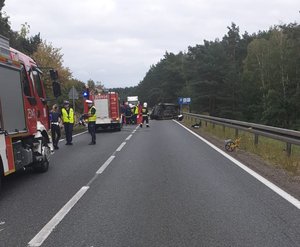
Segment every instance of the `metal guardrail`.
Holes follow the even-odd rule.
[[[292,130],[285,129],[269,126],[258,124],[234,120],[215,117],[204,115],[189,113],[182,113],[186,118],[190,118],[196,120],[194,121],[200,120],[214,124],[235,129],[235,135],[238,136],[238,131],[240,130],[254,134],[254,142],[257,146],[259,140],[259,136],[264,136],[269,138],[278,140],[286,143],[286,151],[288,156],[292,155],[291,154],[292,148],[292,144],[296,145],[300,145],[300,132]]]

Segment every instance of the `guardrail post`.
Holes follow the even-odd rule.
[[[235,137],[237,138],[239,134],[239,130],[237,129],[235,129]]]
[[[214,122],[212,126],[214,130],[215,127],[215,123]]]
[[[208,123],[207,125],[207,121],[205,121],[205,125],[207,128]]]
[[[254,137],[254,144],[257,145],[258,145],[259,139],[259,135],[255,134]]]
[[[289,158],[291,156],[292,148],[292,144],[290,143],[286,143],[286,151]]]

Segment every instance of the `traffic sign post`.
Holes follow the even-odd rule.
[[[73,105],[74,115],[75,113],[75,100],[79,98],[78,92],[77,91],[73,85],[69,92],[68,96],[70,97],[68,98],[73,100]]]
[[[180,106],[180,112],[182,112],[182,105],[188,105],[189,112],[190,110],[191,99],[190,97],[186,98],[180,97],[178,99],[178,103]]]

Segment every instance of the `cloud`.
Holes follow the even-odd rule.
[[[48,1],[44,0],[35,1],[31,0],[24,1],[6,0],[4,9],[10,17],[13,29],[18,30],[21,24],[27,22],[31,27],[31,34],[41,33],[42,38],[50,42],[56,47],[60,47],[64,56],[64,65],[70,68],[76,78],[86,81],[90,79],[103,82],[106,87],[115,87],[136,85],[141,81],[152,64],[157,63],[163,56],[166,51],[177,53],[197,44],[202,43],[204,39],[209,40],[220,39],[227,33],[227,27],[233,22],[239,26],[242,33],[246,31],[251,33],[266,29],[275,24],[299,21],[298,1],[290,0],[283,1],[277,0],[268,0],[264,1],[254,0],[247,0],[241,1],[229,0],[225,1],[217,0],[206,1],[202,0],[120,0],[67,0],[63,1],[57,0]]]

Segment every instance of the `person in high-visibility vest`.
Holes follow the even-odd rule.
[[[64,126],[66,138],[66,145],[73,145],[72,140],[72,136],[74,121],[74,112],[72,108],[70,108],[69,101],[64,101],[64,106],[62,109],[62,119]]]
[[[92,141],[88,144],[91,145],[95,145],[96,143],[96,109],[94,105],[93,107],[93,102],[90,100],[86,100],[86,102],[88,105],[89,110],[87,116],[86,116],[88,123],[88,130],[91,135],[92,139]]]
[[[133,124],[137,124],[137,118],[139,110],[137,105],[133,105],[131,109],[132,113],[132,122]]]

